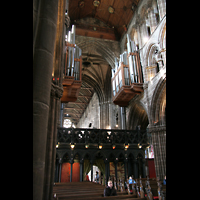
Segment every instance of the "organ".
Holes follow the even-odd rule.
[[[63,75],[64,73],[63,82],[63,95],[61,99],[61,103],[73,102],[77,100],[79,91],[80,91],[81,86],[82,82],[82,52],[80,48],[75,44],[75,29],[76,29],[75,25],[72,25],[72,31],[68,31],[67,41],[65,41],[65,49],[64,70]]]
[[[134,42],[135,41],[131,41],[129,36],[127,33],[127,51],[124,51],[120,56],[119,64],[116,57],[115,60],[115,67],[112,71],[112,79],[113,97],[112,99],[114,104],[118,105],[121,107],[127,106],[130,100],[137,94],[141,94],[142,91],[143,93],[143,80],[141,67],[140,63],[140,59],[137,47]]]

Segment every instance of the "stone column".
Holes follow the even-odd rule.
[[[44,188],[43,199],[48,200],[50,199],[49,192],[50,194],[51,175],[52,161],[53,142],[54,124],[55,126],[54,121],[55,103],[55,97],[54,99],[55,91],[51,90],[51,96],[50,100],[49,115],[48,126],[47,139],[46,152],[45,169],[44,184]]]
[[[55,91],[55,97],[54,95],[55,100],[55,104],[54,119],[54,128],[53,135],[52,150],[50,166],[51,164],[51,170],[50,187],[50,192],[49,190],[50,195],[48,196],[52,197],[53,195],[53,189],[54,179],[55,169],[56,155],[56,151],[57,135],[57,128],[59,115],[58,113],[60,106],[60,99],[62,96],[63,92],[63,88],[58,87],[60,86],[54,85],[52,84],[53,87]]]
[[[148,131],[151,135],[154,152],[154,159],[156,175],[157,179],[159,176],[160,180],[163,180],[165,175],[166,175],[166,126],[160,125],[161,126],[157,125],[159,126],[149,126]]]
[[[54,47],[55,41],[57,21],[58,9],[58,1],[48,0],[41,0],[38,5],[40,5],[38,10],[37,21],[34,32],[34,40],[33,75],[33,200],[42,200],[43,197],[44,185],[46,150],[47,138],[48,118],[49,112],[50,98],[51,84],[53,64]],[[33,3],[33,9],[35,6],[36,0]]]
[[[51,87],[51,95],[50,100],[49,115],[48,126],[47,139],[46,152],[45,169],[44,184],[44,188],[43,199],[47,200],[51,199],[53,192],[53,188],[55,169],[56,150],[57,132],[58,110],[59,109],[60,99],[62,95],[63,91],[59,86],[55,85],[52,82]]]
[[[99,103],[100,105],[100,129],[105,129],[109,127],[110,126],[111,126],[110,122],[109,113],[110,109],[109,108],[109,103],[107,102],[102,102],[104,103]]]
[[[125,130],[126,128],[126,108],[124,107],[120,107],[121,119],[121,129]]]

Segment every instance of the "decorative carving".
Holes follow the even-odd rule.
[[[52,83],[51,84],[51,96],[55,97],[60,99],[62,97],[63,93],[63,87],[61,87]]]
[[[70,143],[72,138],[73,138],[73,142],[77,144],[83,144],[87,143],[98,144],[100,139],[102,144],[108,144],[112,145],[114,141],[115,145],[120,144],[124,145],[125,141],[130,144],[129,145],[133,144],[138,145],[136,144],[140,143],[144,145],[147,145],[148,141],[147,134],[146,130],[120,130],[92,129],[88,129],[90,130],[77,128],[76,129],[72,128],[63,128],[59,127],[58,130],[57,138],[57,142]]]

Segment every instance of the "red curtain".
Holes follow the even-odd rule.
[[[69,163],[63,163],[62,166],[61,178],[61,182],[70,182],[70,176],[71,168],[71,164]],[[78,163],[73,163],[72,174],[72,182],[79,182],[80,180],[80,164]]]

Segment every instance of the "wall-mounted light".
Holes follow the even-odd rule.
[[[85,144],[85,147],[86,149],[90,147],[89,146],[88,144]]]
[[[71,149],[74,149],[75,145],[74,143],[70,143],[71,147]]]
[[[99,149],[102,149],[102,144],[99,144]]]
[[[116,148],[115,144],[113,144],[112,147],[114,150]]]
[[[140,143],[138,143],[138,147],[141,148],[142,148],[142,144]]]
[[[127,143],[123,146],[125,146],[125,150],[129,148],[129,144]]]

